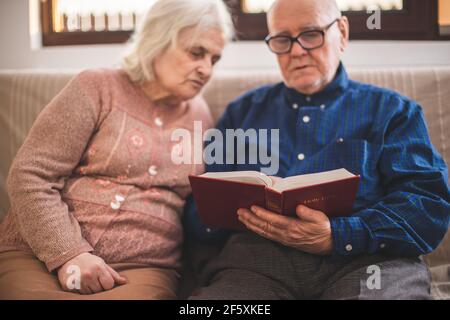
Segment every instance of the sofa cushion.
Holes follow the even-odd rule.
[[[2,70],[0,76],[0,219],[7,211],[9,206],[6,191],[6,179],[10,165],[18,149],[21,145],[36,117],[42,109],[66,84],[77,73],[73,71],[32,71]],[[395,90],[415,100],[423,107],[432,142],[444,158],[447,164],[450,164],[450,130],[446,130],[446,126],[450,126],[450,71],[450,67],[423,68],[360,69],[348,71],[351,79],[373,84]],[[229,102],[250,89],[261,85],[278,82],[282,79],[277,71],[254,71],[224,72],[217,74],[206,88],[204,94],[215,120],[220,116]],[[424,258],[431,268],[434,279],[442,279],[442,266],[450,263],[450,232],[435,252]],[[435,287],[436,291],[450,287],[448,286]],[[449,293],[444,290],[443,296]]]

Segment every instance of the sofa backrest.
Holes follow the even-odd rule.
[[[6,212],[9,206],[5,186],[6,179],[10,165],[18,149],[21,145],[36,117],[42,109],[67,83],[76,73],[72,71],[61,72],[55,71],[30,71],[2,70],[0,74],[0,219]],[[432,142],[444,158],[447,164],[450,164],[450,67],[427,68],[388,68],[348,70],[351,79],[369,83],[395,90],[417,101],[423,107]],[[223,72],[215,75],[205,90],[204,94],[215,120],[220,116],[229,102],[249,89],[265,84],[278,82],[282,79],[277,71],[240,71],[238,72]],[[448,261],[450,261],[450,253],[448,253]]]

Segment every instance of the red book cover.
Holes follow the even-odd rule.
[[[360,176],[355,176],[335,181],[316,184],[308,186],[295,188],[278,192],[264,185],[191,175],[189,177],[195,203],[202,222],[208,227],[215,228],[238,230],[242,230],[246,227],[238,220],[237,210],[241,208],[249,208],[254,204],[277,213],[291,216],[295,216],[295,209],[299,204],[303,204],[310,208],[324,212],[329,217],[347,216],[352,214],[352,209],[358,187]]]

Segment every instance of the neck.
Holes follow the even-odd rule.
[[[149,82],[142,85],[142,89],[147,97],[155,104],[160,104],[178,106],[181,102],[181,100],[162,87],[159,83],[155,82]]]

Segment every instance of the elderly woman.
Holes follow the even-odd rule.
[[[203,169],[203,165],[177,164],[170,160],[173,149],[183,152],[171,139],[171,132],[178,128],[194,131],[194,121],[202,121],[205,129],[212,125],[207,105],[199,94],[210,78],[214,64],[219,60],[226,41],[232,36],[232,23],[228,12],[221,0],[160,0],[153,5],[133,39],[132,49],[124,59],[122,70],[107,69],[84,71],[73,79],[46,107],[38,117],[12,166],[8,180],[11,209],[0,227],[0,299],[176,299],[183,234],[180,218],[186,198],[190,191],[188,174],[199,174]]]

